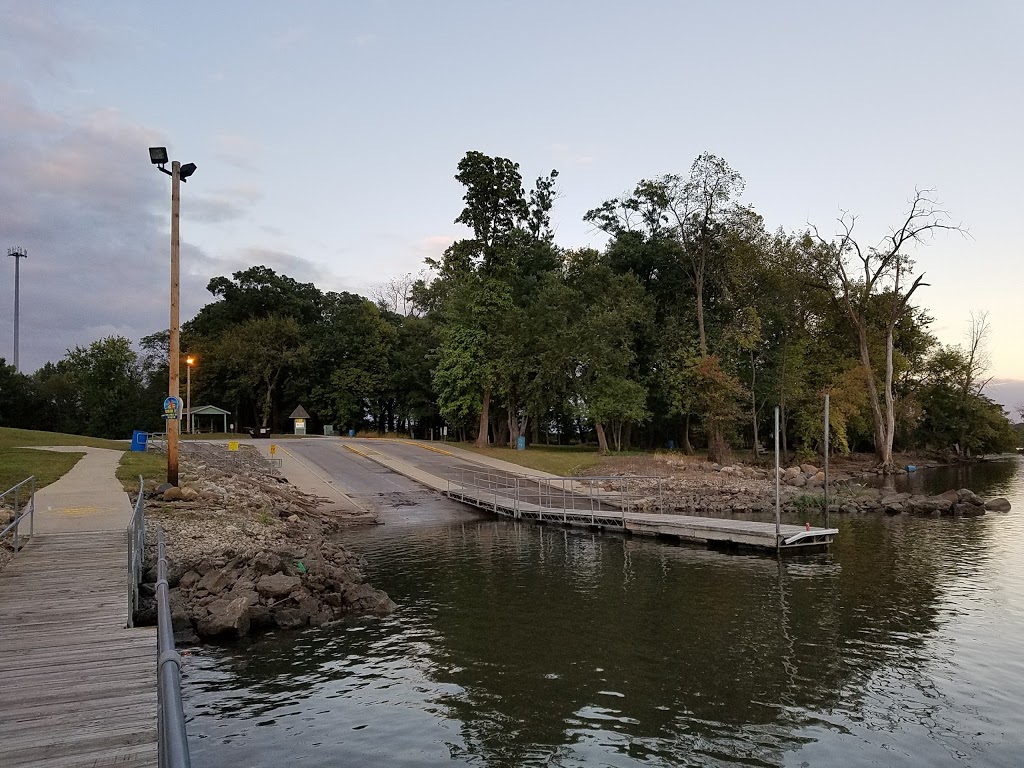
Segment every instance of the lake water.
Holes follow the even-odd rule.
[[[389,524],[347,536],[347,544],[367,555],[370,582],[388,591],[401,608],[388,619],[287,633],[195,651],[186,657],[184,691],[195,768],[306,766],[1021,766],[1024,756],[1024,469],[1017,460],[971,467],[962,477],[934,481],[1011,499],[1013,512],[968,519],[854,516],[838,519],[840,534],[830,553],[782,560],[770,556],[728,554],[646,540],[498,521],[438,501],[423,507],[401,506],[385,514]],[[929,483],[925,473],[904,482]]]

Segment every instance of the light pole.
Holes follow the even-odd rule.
[[[188,433],[193,435],[194,425],[191,409],[191,370],[195,363],[195,358],[190,355],[185,358],[187,369],[187,379],[186,410],[188,417]]]
[[[193,162],[182,166],[179,161],[172,161],[170,172],[165,167],[168,162],[168,154],[165,147],[152,147],[149,151],[151,161],[159,170],[172,177],[171,213],[170,318],[169,341],[169,397],[179,398],[179,333],[180,329],[179,312],[179,237],[180,183],[184,181],[196,171],[196,166]],[[168,455],[167,482],[174,486],[178,485],[178,439],[180,415],[180,411],[175,418],[167,418],[167,443]]]
[[[27,258],[27,252],[22,248],[16,247],[8,249],[8,255],[15,259],[15,288],[14,349],[13,364],[16,372],[20,372],[19,359],[19,333],[20,311],[20,271],[19,267],[21,259]]]

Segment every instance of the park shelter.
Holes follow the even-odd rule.
[[[189,419],[190,431],[195,431],[197,417],[211,417],[209,423],[211,432],[215,431],[215,418],[218,416],[222,417],[224,434],[228,432],[227,421],[230,412],[212,405],[206,405],[193,408],[189,414]]]
[[[289,418],[293,420],[294,426],[294,434],[301,435],[305,435],[307,432],[306,421],[311,417],[300,404],[292,413]]]

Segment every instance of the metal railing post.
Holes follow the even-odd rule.
[[[169,589],[166,576],[167,568],[163,529],[157,528],[157,627],[158,649],[157,671],[158,677],[158,763],[163,768],[191,768],[191,764],[181,696],[181,657],[175,650],[169,603]]]

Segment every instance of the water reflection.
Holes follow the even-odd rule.
[[[658,542],[496,521],[459,512],[447,522],[377,528],[352,543],[368,555],[372,577],[403,607],[388,620],[274,635],[190,657],[186,692],[197,765],[275,766],[301,759],[306,765],[434,765],[450,762],[477,765],[749,765],[948,764],[964,755],[995,765],[1010,755],[1024,723],[1008,697],[1024,695],[1024,674],[1013,649],[1024,628],[1016,571],[1004,567],[1024,530],[1012,516],[949,520],[856,517],[844,520],[832,554],[784,560],[672,546]],[[1024,497],[1019,474],[1006,492]],[[986,653],[1001,653],[998,673]]]

